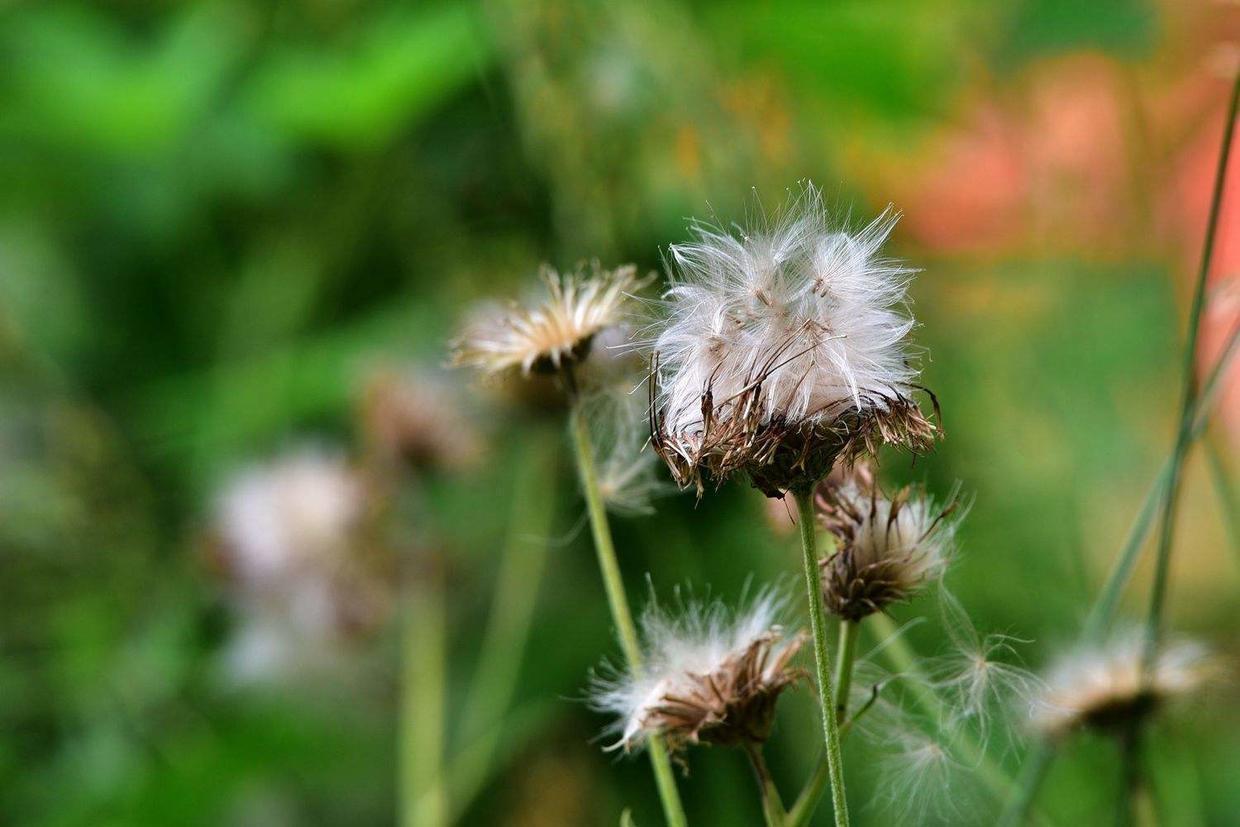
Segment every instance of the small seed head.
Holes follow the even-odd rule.
[[[875,482],[854,481],[836,489],[824,487],[817,499],[820,521],[837,539],[838,551],[821,562],[822,587],[827,611],[854,622],[910,597],[945,571],[954,545],[955,521],[950,518],[957,506],[954,500],[940,507],[919,488],[906,487],[889,498]]]
[[[589,269],[563,275],[548,267],[541,272],[546,294],[524,305],[515,303],[504,309],[494,308],[478,314],[453,343],[452,364],[473,367],[488,375],[499,375],[519,370],[522,375],[558,373],[562,368],[581,363],[589,356],[595,335],[623,321],[629,293],[642,285],[632,265],[604,271],[594,262]]]

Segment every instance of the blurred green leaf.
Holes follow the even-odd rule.
[[[1084,48],[1096,48],[1127,56],[1135,56],[1146,52],[1154,45],[1157,34],[1157,14],[1153,3],[1148,0],[1095,0],[1088,2],[1073,0],[1022,0],[1013,4],[1006,37],[996,55],[999,65],[1012,66],[1046,55]]]
[[[259,121],[289,136],[343,148],[374,147],[388,142],[398,131],[414,125],[434,107],[484,71],[492,55],[492,46],[471,4],[460,3],[376,17],[358,32],[351,48],[346,53],[301,47],[282,47],[269,56],[253,80],[248,106]]]

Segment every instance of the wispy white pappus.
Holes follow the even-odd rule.
[[[707,604],[689,601],[673,613],[652,603],[643,616],[643,668],[608,677],[594,678],[590,702],[595,709],[618,716],[610,730],[619,736],[613,747],[628,751],[642,747],[650,736],[661,735],[673,751],[698,742],[726,745],[765,741],[770,734],[777,697],[802,674],[788,664],[804,641],[800,633],[788,637],[778,621],[784,601],[775,591],[765,590],[741,609],[733,613],[717,601]]]
[[[681,484],[702,487],[704,475],[717,481],[744,470],[764,492],[775,497],[792,486],[813,484],[828,472],[836,459],[890,441],[921,451],[934,437],[934,428],[911,399],[918,377],[907,338],[915,323],[907,310],[906,291],[914,270],[880,252],[899,217],[889,208],[858,232],[832,227],[819,190],[807,182],[799,196],[774,219],[752,228],[728,230],[699,222],[690,225],[695,240],[669,247],[670,285],[661,299],[662,319],[653,326],[649,342],[654,358],[652,416],[655,445]]]

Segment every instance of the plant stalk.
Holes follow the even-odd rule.
[[[570,430],[581,483],[584,493],[598,562],[611,614],[629,667],[636,673],[642,670],[642,658],[636,626],[627,600],[604,505],[599,489],[588,425],[575,393],[570,413]],[[661,738],[653,737],[648,741],[648,750],[668,827],[686,827],[687,820],[676,784],[666,746]]]
[[[402,637],[403,663],[400,727],[400,760],[401,824],[405,827],[441,827],[447,823],[448,805],[444,787],[443,757],[446,667],[446,621],[442,577],[438,566],[430,566],[415,585],[406,588]]]
[[[816,549],[815,515],[813,509],[812,490],[795,491],[799,514],[798,521],[803,557],[803,568],[814,647],[816,672],[826,751],[826,760],[833,802],[836,827],[846,827],[849,822],[845,787],[842,768],[842,755],[838,722],[833,707],[834,696],[832,688],[818,556]]]
[[[836,665],[835,690],[835,707],[838,725],[843,726],[847,718],[847,712],[858,637],[859,623],[841,618],[839,625],[838,659]]]
[[[764,820],[767,827],[784,827],[785,821],[785,812],[780,795],[767,767],[760,744],[746,741],[744,748],[754,772],[760,791]]]
[[[506,538],[501,550],[497,575],[475,673],[472,678],[461,717],[460,741],[468,752],[455,763],[463,768],[451,789],[452,814],[461,814],[480,788],[491,770],[502,730],[500,726],[511,705],[529,637],[531,624],[550,544],[549,538],[555,510],[553,493],[558,456],[556,434],[545,428],[538,428],[518,454],[511,513]]]
[[[1088,639],[1095,639],[1101,636],[1113,619],[1117,609],[1120,595],[1131,576],[1142,548],[1152,526],[1155,515],[1166,497],[1172,458],[1168,456],[1142,502],[1139,512],[1085,623],[1084,636]],[[1194,404],[1191,436],[1195,440],[1202,434],[1209,422],[1209,415],[1228,369],[1240,345],[1240,323],[1230,334],[1215,364],[1212,368]]]
[[[1156,659],[1168,586],[1169,570],[1183,462],[1191,437],[1194,401],[1196,393],[1196,359],[1201,317],[1203,312],[1207,280],[1211,267],[1226,180],[1226,176],[1240,99],[1240,72],[1237,72],[1232,89],[1214,183],[1201,260],[1189,316],[1184,355],[1182,397],[1179,425],[1172,460],[1167,494],[1163,506],[1155,572],[1146,624],[1146,644],[1143,656],[1142,673],[1147,677]]]

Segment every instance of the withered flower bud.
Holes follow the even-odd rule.
[[[612,680],[596,680],[591,698],[596,709],[620,716],[613,729],[621,735],[614,747],[628,751],[642,747],[650,736],[662,736],[674,752],[699,743],[731,746],[764,742],[770,735],[778,696],[803,674],[789,663],[804,642],[801,633],[787,638],[775,621],[780,602],[768,592],[740,615],[730,617],[717,603],[709,607],[689,606],[679,618],[653,610],[643,618],[647,663],[641,674],[624,674]]]
[[[831,613],[853,622],[913,596],[923,585],[944,573],[953,549],[956,520],[950,519],[958,504],[954,499],[945,506],[939,506],[919,488],[906,487],[889,498],[872,479],[851,481],[833,491],[825,488],[817,501],[820,522],[837,539],[837,552],[820,562],[825,607]]]

